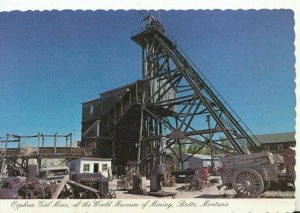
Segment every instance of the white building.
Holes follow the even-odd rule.
[[[183,162],[183,170],[192,169],[198,169],[204,167],[210,167],[211,165],[211,157],[210,155],[196,154],[192,155],[194,156],[190,156],[193,154],[185,153],[183,155],[184,164]],[[215,156],[214,163],[216,168],[220,167],[220,161],[219,156]],[[176,166],[178,169],[181,168],[180,162],[176,159]]]
[[[109,171],[111,176],[111,163],[112,159],[104,158],[79,158],[81,159],[77,159],[70,162],[70,171],[74,171],[77,173],[101,173],[103,176],[108,177],[108,175]]]

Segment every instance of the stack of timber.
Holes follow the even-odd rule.
[[[237,172],[246,169],[252,169],[259,173],[264,180],[268,180],[268,181],[272,180],[277,181],[278,179],[278,169],[277,164],[273,157],[272,153],[264,151],[264,152],[249,154],[245,155],[229,156],[222,157],[221,160],[223,166],[222,181],[223,184],[232,183],[234,175]]]

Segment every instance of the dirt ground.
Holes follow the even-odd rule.
[[[156,199],[160,198],[167,199],[180,199],[203,198],[236,198],[233,189],[227,190],[223,190],[224,186],[220,191],[217,187],[221,183],[208,183],[206,188],[201,191],[184,191],[184,185],[186,184],[181,183],[177,183],[175,187],[164,187],[161,189],[165,192],[177,193],[173,196],[159,197],[148,195],[138,195],[130,194],[124,190],[117,190],[117,181],[120,179],[115,179],[111,182],[109,182],[109,188],[115,190],[117,199]],[[260,198],[294,198],[294,191],[283,191],[277,190],[275,191],[268,191],[262,194]],[[148,193],[150,190],[150,181],[143,177],[142,181],[143,189],[146,189]],[[221,178],[219,177],[210,177],[213,178]]]

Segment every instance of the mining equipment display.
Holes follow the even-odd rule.
[[[293,161],[286,157],[286,170],[282,170],[278,158],[271,153],[263,150],[259,142],[237,114],[232,110],[226,102],[183,52],[175,42],[170,39],[161,23],[152,16],[144,16],[145,27],[133,33],[131,39],[142,49],[142,79],[110,91],[103,92],[100,97],[82,104],[82,136],[79,147],[72,147],[71,134],[60,136],[66,139],[66,146],[60,148],[56,146],[58,134],[49,136],[54,138],[54,147],[44,147],[44,138],[48,136],[40,134],[31,137],[38,139],[38,148],[29,153],[24,153],[20,146],[21,137],[16,135],[8,135],[4,141],[6,147],[0,151],[2,185],[0,189],[0,198],[4,199],[27,198],[83,198],[116,198],[116,193],[108,188],[108,180],[100,174],[63,174],[60,180],[53,182],[43,177],[37,178],[37,166],[28,164],[30,159],[37,159],[39,169],[42,158],[64,158],[69,160],[89,156],[112,159],[113,176],[118,176],[125,173],[126,163],[136,161],[136,169],[119,184],[136,194],[145,193],[141,186],[141,177],[146,175],[150,180],[150,195],[165,196],[171,195],[162,190],[162,183],[166,186],[174,186],[176,174],[180,177],[180,172],[175,174],[172,159],[176,158],[180,165],[179,170],[183,170],[183,165],[188,160],[183,158],[182,151],[184,145],[196,143],[199,147],[191,156],[205,147],[213,150],[212,155],[213,160],[213,153],[222,154],[221,186],[232,187],[239,197],[254,198],[258,197],[269,188],[271,182],[277,183],[284,182],[294,182],[295,176],[293,171],[294,165]],[[193,176],[189,182],[192,188],[202,189],[207,182],[206,176]],[[17,143],[19,148],[6,148],[9,142]]]
[[[222,163],[222,182],[224,186],[233,187],[239,197],[257,197],[267,190],[271,181],[276,182],[289,180],[294,181],[288,174],[278,168],[280,163],[271,153],[263,150],[255,136],[215,89],[188,58],[174,41],[170,39],[161,23],[151,16],[144,16],[145,27],[133,33],[131,39],[142,48],[142,80],[102,93],[99,98],[83,103],[82,137],[81,146],[96,147],[95,152],[99,157],[112,157],[114,168],[125,168],[127,161],[134,160],[138,161],[138,173],[151,178],[150,191],[160,191],[167,164],[165,160],[167,153],[171,152],[181,164],[181,170],[185,161],[181,153],[182,146],[188,143],[196,143],[200,147],[193,154],[206,147],[219,154],[223,154]],[[114,169],[115,173],[120,172]]]

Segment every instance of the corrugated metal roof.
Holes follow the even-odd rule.
[[[136,81],[131,83],[130,83],[119,87],[108,90],[100,93],[101,96],[109,93],[113,93],[114,92],[128,87],[129,88],[135,85],[138,81]]]
[[[211,159],[211,156],[210,155],[196,154],[195,154],[192,156],[198,158],[203,159],[207,159],[207,160]],[[184,153],[184,154],[186,158],[190,156],[191,155],[193,154],[188,153]]]
[[[73,160],[74,161],[78,160],[82,160],[97,161],[110,161],[113,159],[109,158],[99,158],[87,157],[83,157],[85,158],[81,158]]]
[[[100,101],[100,97],[92,99],[91,99],[81,103],[81,104],[85,104],[91,102]]]
[[[270,143],[280,143],[291,142],[295,142],[295,132],[286,132],[284,133],[280,133],[266,134],[256,135],[257,139],[263,144]]]

